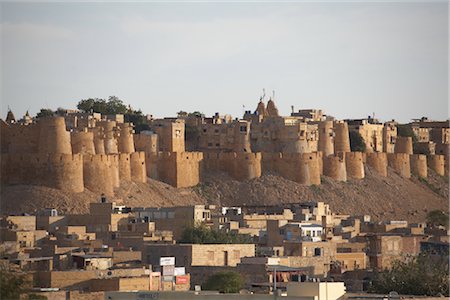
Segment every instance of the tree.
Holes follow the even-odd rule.
[[[403,261],[398,260],[393,262],[392,269],[383,271],[376,274],[372,283],[371,292],[380,293],[387,293],[394,291],[400,294],[417,295],[437,296],[441,294],[449,297],[449,283],[448,279],[449,273],[448,269],[449,265],[448,256],[441,256],[431,255],[427,253],[422,253],[417,256]]]
[[[151,128],[150,127],[147,122],[147,117],[143,114],[141,110],[134,111],[132,110],[127,112],[124,116],[125,121],[133,123],[135,126],[135,132],[138,133],[144,130],[148,130]]]
[[[444,226],[447,228],[449,228],[449,214],[443,211],[439,210],[432,210],[434,211],[430,211],[427,215],[427,222],[430,226],[435,227],[440,226]]]
[[[93,112],[93,109],[95,101],[99,99],[96,98],[90,98],[88,99],[80,100],[77,105],[77,108],[82,111],[86,113],[90,113]]]
[[[209,277],[207,281],[204,286],[204,290],[213,290],[218,291],[222,293],[237,293],[243,288],[244,284],[243,279],[239,273],[232,271],[227,272],[219,272]]]
[[[91,113],[96,112],[94,113],[109,114],[125,114],[128,110],[127,106],[123,102],[123,101],[116,96],[109,96],[108,101],[104,99],[96,98],[90,98],[79,101],[77,105],[78,109],[86,113]]]
[[[413,131],[411,126],[408,124],[398,124],[397,127],[397,135],[403,137],[411,137],[414,144],[415,143],[417,142],[417,138]]]
[[[54,112],[50,109],[41,109],[40,112],[37,113],[36,117],[38,118],[45,117],[54,116]]]
[[[5,268],[0,268],[0,299],[19,299],[20,294],[25,290],[28,283],[25,277],[25,275],[13,272]]]
[[[349,133],[350,143],[350,147],[352,152],[358,151],[363,152],[365,152],[366,148],[366,144],[363,138],[359,132],[357,131],[350,131]]]
[[[249,235],[239,234],[232,232],[227,232],[223,230],[214,230],[202,224],[195,226],[190,226],[186,227],[182,234],[182,236],[179,243],[200,244],[248,244],[253,242],[251,237]]]
[[[106,114],[124,114],[128,112],[128,108],[127,107],[123,102],[122,100],[115,96],[111,96],[108,99],[107,103],[106,101]]]

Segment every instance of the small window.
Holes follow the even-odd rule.
[[[321,249],[319,248],[315,248],[314,251],[314,256],[321,256]]]
[[[246,132],[247,130],[247,126],[240,126],[240,132]]]
[[[220,147],[220,144],[218,143],[216,143],[216,147]]]

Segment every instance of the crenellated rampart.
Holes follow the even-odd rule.
[[[387,155],[388,159],[388,163],[389,167],[393,168],[396,173],[405,178],[410,178],[411,176],[410,159],[409,154],[403,153],[388,153]]]
[[[428,167],[439,175],[442,176],[446,175],[445,174],[445,159],[444,155],[429,155],[428,158],[427,163],[428,161]]]
[[[427,159],[426,155],[418,154],[413,154],[415,155],[410,155],[410,166],[412,174],[423,178],[427,178],[428,174],[427,165]]]
[[[365,177],[364,164],[364,153],[360,152],[345,152],[345,161],[347,176],[348,178],[357,179],[362,179]]]
[[[131,153],[130,158],[131,180],[136,182],[140,182],[144,183],[147,182],[147,174],[145,162],[145,153],[143,152],[133,152],[135,153]]]
[[[324,175],[333,178],[334,180],[341,181],[346,181],[347,179],[347,173],[346,168],[345,157],[344,153],[339,153],[335,155],[330,155],[323,158],[323,169]]]
[[[387,171],[388,162],[386,153],[370,152],[372,153],[365,153],[366,160],[366,164],[373,169],[380,175],[386,178],[388,174]]]

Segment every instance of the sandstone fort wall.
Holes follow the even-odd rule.
[[[378,174],[382,176],[387,177],[387,168],[388,164],[387,155],[386,153],[377,152],[373,152],[371,153],[366,153],[365,158],[366,156],[366,161],[367,165],[375,170]]]
[[[119,172],[119,176],[120,180],[129,181],[131,181],[131,171],[130,154],[126,153],[120,153],[119,155],[118,153]]]
[[[108,155],[97,154],[99,155],[83,155],[83,167],[84,183],[86,188],[96,193],[103,193],[106,195],[113,195],[113,179],[111,175],[110,168],[110,159]]]
[[[405,178],[410,178],[411,176],[410,161],[409,154],[403,153],[388,153],[387,155],[388,159],[388,163],[389,167],[393,168],[396,173]]]
[[[39,119],[40,134],[39,132],[39,153],[44,154],[72,154],[72,151],[70,139],[70,133],[66,131],[65,121],[63,117],[47,117]]]
[[[324,175],[332,178],[338,181],[346,181],[347,179],[346,165],[345,160],[345,155],[342,153],[341,153],[334,155],[330,155],[323,158],[323,169]]]
[[[131,179],[132,181],[145,183],[146,181],[147,183],[147,174],[145,162],[145,153],[143,152],[133,152],[135,153],[131,153],[130,157]]]
[[[410,137],[406,137],[398,136],[394,147],[394,152],[397,153],[404,153],[412,155],[413,153],[413,149],[412,138]]]
[[[345,122],[335,122],[334,125],[334,130],[335,134],[334,141],[334,151],[335,153],[342,152],[346,153],[351,151],[350,146],[350,142],[348,124]]]
[[[445,157],[442,155],[429,155],[428,158],[428,166],[439,175],[442,176],[446,175],[445,174]]]
[[[81,131],[83,132],[72,132],[71,135],[71,142],[72,152],[75,154],[79,153],[82,154],[96,154],[94,143],[94,136],[93,132]]]
[[[333,122],[331,121],[323,121],[318,123],[319,136],[318,143],[318,150],[323,152],[324,156],[328,156],[329,155],[334,154],[333,135]]]
[[[362,179],[365,177],[364,164],[363,162],[364,158],[364,154],[361,152],[345,152],[345,158],[346,170],[348,178],[357,179]]]
[[[427,178],[427,159],[426,155],[416,154],[410,156],[410,165],[412,174],[416,175],[423,178]]]

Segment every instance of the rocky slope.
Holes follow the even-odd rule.
[[[367,167],[365,180],[350,180],[346,182],[337,182],[327,177],[322,177],[322,184],[318,186],[304,186],[283,178],[274,174],[264,174],[262,177],[244,182],[238,182],[221,173],[209,174],[204,182],[193,188],[177,189],[161,182],[149,179],[149,183],[143,184],[124,182],[120,188],[116,190],[116,196],[113,200],[125,205],[143,207],[203,204],[205,203],[227,205],[274,205],[315,200],[329,203],[334,212],[346,214],[370,214],[374,219],[379,220],[405,219],[411,221],[423,221],[427,212],[434,209],[448,210],[448,201],[449,191],[448,178],[439,176],[430,171],[428,180],[415,178],[403,179],[390,169],[388,178],[380,177]],[[54,207],[61,211],[73,213],[82,213],[87,211],[89,202],[98,201],[99,196],[87,190],[82,193],[73,194],[50,188],[37,186],[17,185],[13,186],[2,186],[0,193],[0,207],[3,214],[32,213],[42,208]]]

